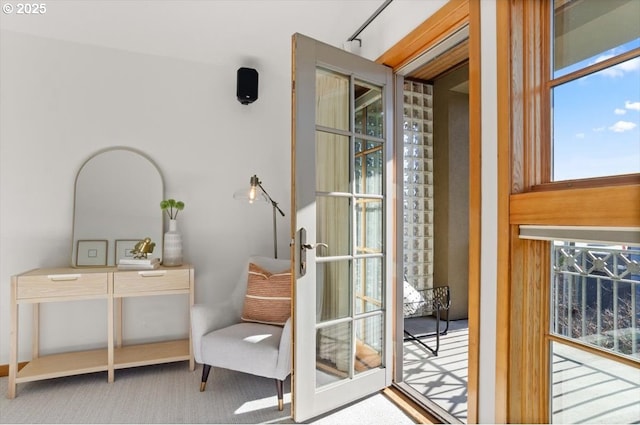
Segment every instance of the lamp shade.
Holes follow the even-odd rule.
[[[259,202],[270,202],[268,197],[262,188],[261,183],[257,176],[253,175],[250,179],[250,186],[247,188],[240,189],[234,192],[233,197],[238,200],[244,200],[250,203]]]
[[[241,200],[245,200],[249,203],[254,203],[255,201],[262,202],[266,202],[272,204],[273,214],[273,232],[274,254],[274,258],[278,258],[277,249],[277,237],[276,212],[283,216],[285,215],[276,202],[268,194],[263,187],[257,175],[253,175],[250,179],[250,184],[249,188],[237,190],[233,195],[234,199]]]

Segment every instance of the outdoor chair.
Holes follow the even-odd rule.
[[[414,341],[428,350],[436,357],[440,346],[440,336],[444,335],[448,332],[449,326],[449,316],[448,311],[450,307],[451,303],[449,286],[444,286],[421,289],[416,289],[408,283],[405,278],[404,285],[404,341]],[[435,346],[429,345],[424,339],[435,337]],[[444,328],[441,330],[441,322],[443,314],[445,321]],[[428,318],[435,318],[435,331],[432,327],[433,319],[429,320]]]

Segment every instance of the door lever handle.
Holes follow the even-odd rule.
[[[324,243],[316,243],[315,245],[309,244],[302,244],[301,247],[306,250],[318,248],[316,247],[321,246],[328,248],[328,245]]]
[[[306,232],[305,228],[300,228],[296,234],[298,247],[296,255],[297,257],[296,261],[299,261],[298,277],[305,276],[307,268],[306,253],[309,250],[317,248],[318,246],[322,246],[328,248],[328,244],[322,243],[310,244],[306,242]]]

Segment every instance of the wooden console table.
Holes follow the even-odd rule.
[[[190,330],[188,339],[125,346],[122,342],[122,299],[130,297],[187,294],[190,308],[194,303],[194,268],[188,264],[176,267],[163,267],[153,270],[119,270],[115,267],[78,269],[74,268],[38,269],[11,277],[11,302],[10,359],[7,398],[15,398],[18,383],[102,371],[108,371],[108,382],[113,382],[116,369],[188,360],[191,372],[195,369]],[[43,356],[39,356],[39,304],[45,302],[77,301],[89,299],[105,299],[107,303],[107,347],[103,349],[71,352]],[[33,304],[32,360],[18,372],[18,328],[20,304]]]

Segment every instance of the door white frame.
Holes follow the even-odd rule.
[[[392,381],[393,337],[393,297],[391,291],[395,265],[393,238],[395,229],[394,220],[395,193],[394,170],[393,81],[391,69],[296,33],[293,37],[294,58],[293,62],[292,173],[292,212],[292,244],[295,275],[293,292],[294,308],[294,350],[292,386],[292,413],[295,421],[300,422],[363,397],[390,385]],[[300,254],[301,242],[297,236],[300,228],[307,229],[307,243],[311,245],[321,241],[315,241],[315,177],[316,173],[315,154],[315,87],[316,69],[318,65],[384,87],[383,102],[385,113],[385,184],[383,205],[385,213],[385,224],[383,232],[385,239],[384,273],[385,279],[384,334],[383,367],[358,374],[358,376],[316,389],[315,385],[316,377],[315,333],[316,325],[316,281],[315,250],[307,250],[306,274],[302,276],[300,272]],[[314,158],[302,165],[296,163],[296,158]]]

